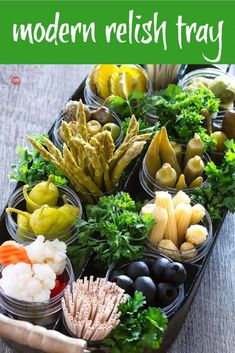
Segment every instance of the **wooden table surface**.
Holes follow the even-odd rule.
[[[77,87],[90,69],[90,65],[0,65],[0,189],[0,209],[2,209],[10,191],[14,185],[9,182],[8,175],[10,171],[10,165],[17,160],[15,150],[17,145],[24,143],[26,134],[39,134],[47,131],[57,116],[65,101]],[[235,353],[235,326],[234,322],[235,308],[235,216],[229,215],[224,224],[208,265],[200,287],[183,326],[169,353]],[[0,353],[11,353],[0,341]]]

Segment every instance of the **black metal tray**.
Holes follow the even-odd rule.
[[[196,264],[185,264],[188,275],[185,285],[185,296],[181,305],[169,320],[169,324],[161,348],[155,352],[161,353],[165,353],[171,345],[178,334],[199,286],[205,270],[206,266],[211,254],[222,225],[226,216],[226,212],[221,220],[221,221],[213,225],[213,239],[206,256]],[[132,170],[123,188],[123,191],[129,192],[134,199],[143,200],[151,198],[143,191],[139,181],[139,170],[142,158],[139,158]],[[4,210],[0,217],[0,225],[1,241],[3,242],[10,239],[5,224],[5,212]],[[84,99],[83,92],[84,92],[85,80],[82,83],[69,99],[74,100]],[[85,266],[84,270],[87,275],[94,273],[94,262],[91,267],[91,259]],[[49,135],[50,137],[54,124],[49,131]],[[59,326],[58,329],[63,331],[63,328]],[[101,352],[100,348],[98,352]]]

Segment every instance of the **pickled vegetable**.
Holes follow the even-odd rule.
[[[89,85],[91,90],[96,94],[105,100],[113,95],[121,97],[126,100],[130,94],[134,91],[139,92],[145,92],[147,89],[147,78],[142,68],[132,65],[120,65],[120,66],[109,64],[102,64],[98,65],[95,65],[89,77]]]
[[[226,75],[222,75],[217,77],[211,82],[210,89],[215,95],[217,97],[221,100],[222,106],[227,103],[231,103],[234,101],[235,97],[235,79]]]
[[[195,247],[192,243],[188,242],[185,242],[181,245],[180,250],[182,255],[184,259],[189,259],[195,257],[197,255],[197,251]]]
[[[157,182],[160,186],[165,187],[173,188],[175,185],[177,180],[177,176],[176,172],[171,166],[169,163],[164,163],[162,167],[160,169],[156,174],[156,178],[155,178]]]
[[[180,144],[179,144],[174,141],[170,141],[170,143],[173,148],[175,152],[176,156],[179,166],[183,165],[182,164],[182,148]]]
[[[146,166],[149,174],[154,178],[155,178],[156,173],[161,167],[160,149],[161,133],[159,130],[155,135],[150,144],[146,154]]]
[[[189,188],[193,188],[198,187],[201,185],[202,185],[203,181],[203,178],[200,176],[198,177],[192,181],[189,185]]]
[[[192,213],[190,204],[188,204],[181,202],[183,203],[179,203],[175,209],[175,216],[177,228],[178,240],[178,244],[182,244],[184,240],[186,232],[190,225],[191,219],[191,215]]]
[[[192,211],[191,214],[191,219],[190,223],[193,224],[197,224],[204,218],[205,214],[205,209],[202,205],[198,204],[197,204],[193,206],[191,210]]]
[[[182,202],[188,204],[190,204],[191,201],[189,196],[184,192],[181,189],[173,198],[173,204],[174,208],[176,208],[178,204]]]
[[[197,156],[202,157],[204,152],[204,145],[199,135],[195,133],[194,137],[191,139],[189,141],[186,148],[186,152],[184,160],[184,165],[186,165],[186,164],[189,160],[197,155]]]
[[[178,180],[176,185],[176,189],[180,190],[185,189],[187,188],[187,184],[186,183],[184,174],[181,174]]]
[[[94,120],[90,120],[87,124],[87,128],[88,132],[91,136],[93,136],[102,131],[102,126],[98,121]]]
[[[226,149],[226,145],[225,147],[224,143],[228,138],[224,132],[220,131],[215,131],[217,132],[214,132],[210,135],[213,136],[215,138],[216,142],[216,150],[219,152],[224,152]]]
[[[117,124],[113,123],[108,123],[103,126],[102,131],[106,131],[104,130],[110,131],[114,142],[117,140],[120,135],[121,130],[119,126]]]
[[[235,111],[227,111],[224,116],[222,126],[222,130],[228,138],[229,139],[235,139]]]
[[[17,209],[11,208],[7,208],[5,212],[14,212],[24,217],[28,218],[30,228],[34,234],[38,235],[42,234],[46,236],[49,235],[58,233],[62,231],[73,224],[75,220],[78,216],[80,211],[80,209],[68,204],[66,204],[61,207],[56,208],[45,205],[40,208],[35,210],[32,214]]]
[[[196,156],[188,160],[188,161],[185,167],[184,172],[185,177],[187,184],[190,184],[193,180],[202,175],[204,168],[204,164],[201,158],[201,157],[196,155]]]
[[[195,245],[199,245],[203,243],[206,239],[208,234],[207,230],[204,226],[196,224],[197,225],[191,225],[188,229],[186,233],[186,239],[189,243],[190,242]]]
[[[51,182],[54,176],[50,175],[47,181],[39,183],[33,187],[29,194],[27,196],[27,189],[30,187],[27,185],[24,186],[24,194],[26,202],[26,208],[28,212],[32,213],[35,209],[39,208],[43,205],[46,204],[50,206],[56,206],[58,200],[59,194],[58,188]]]
[[[178,244],[177,229],[174,208],[172,198],[170,194],[168,192],[160,191],[161,192],[156,192],[155,202],[156,206],[161,207],[167,210],[168,218],[165,230],[164,237],[165,239],[170,240],[176,245]]]
[[[172,168],[174,168],[178,176],[180,176],[181,172],[181,170],[179,164],[177,160],[176,154],[173,148],[170,143],[169,139],[168,138],[167,131],[165,127],[163,127],[161,131],[160,151],[160,153],[161,159],[163,163],[168,163],[170,164]]]

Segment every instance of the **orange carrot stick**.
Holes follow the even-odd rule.
[[[20,262],[29,263],[27,264],[32,264],[27,254],[26,249],[22,246],[12,241],[11,241],[3,243],[0,247],[0,263],[5,266],[12,264],[16,264]]]

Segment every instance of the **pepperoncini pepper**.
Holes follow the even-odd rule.
[[[28,230],[33,232],[36,236],[42,234],[48,236],[54,234],[59,233],[73,224],[75,220],[79,215],[80,209],[72,205],[66,203],[62,206],[57,208],[55,207],[51,207],[48,205],[44,205],[37,209],[31,214],[14,208],[7,208],[6,211],[9,212],[14,212],[18,214],[17,221],[18,225],[22,227],[22,221],[19,225],[18,220],[23,220],[25,217],[28,221]]]
[[[26,208],[28,212],[32,213],[37,209],[44,205],[52,206],[56,206],[56,205],[58,201],[59,193],[58,189],[51,181],[53,177],[51,174],[46,182],[42,182],[38,184],[33,187],[29,194],[27,194],[27,191],[29,187],[28,185],[25,185],[23,191],[24,197],[26,201]]]

